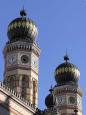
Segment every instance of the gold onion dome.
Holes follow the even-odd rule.
[[[65,62],[61,64],[56,68],[55,73],[55,79],[57,83],[57,85],[71,84],[77,84],[78,81],[80,76],[80,72],[78,68],[73,64],[68,62],[69,59],[67,55],[65,56],[64,57]]]
[[[35,24],[31,19],[27,18],[27,15],[24,9],[21,11],[20,12],[20,17],[13,20],[8,26],[8,30],[7,34],[10,41],[26,40],[29,41],[27,40],[31,41],[35,41],[34,40],[36,37],[38,33],[38,32],[37,28]]]

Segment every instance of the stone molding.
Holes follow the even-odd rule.
[[[60,87],[56,86],[54,89],[55,96],[57,94],[62,94],[65,93],[63,94],[70,93],[78,93],[82,98],[83,92],[82,94],[82,89],[78,86],[66,85],[62,86],[58,86]]]
[[[6,54],[6,53],[10,52],[13,51],[11,52],[15,51],[19,51],[26,50],[24,51],[34,52],[39,58],[40,54],[40,49],[36,43],[31,43],[18,41],[18,42],[11,43],[7,44],[6,45],[3,52],[4,52],[5,56]]]

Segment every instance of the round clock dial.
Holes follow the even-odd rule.
[[[73,97],[69,97],[69,103],[74,104],[75,102],[75,98]]]
[[[22,63],[26,63],[25,64],[29,62],[29,57],[26,55],[22,55],[21,58]]]

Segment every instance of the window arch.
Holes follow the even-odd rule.
[[[26,83],[27,81],[25,77],[23,77],[22,80],[22,87],[26,87]]]
[[[9,76],[7,82],[8,87],[11,87],[9,88],[14,89],[16,84],[15,83],[15,77],[13,76]]]
[[[24,75],[22,78],[22,89],[21,96],[26,99],[27,95],[27,89],[29,86],[29,80],[28,76]]]
[[[35,106],[36,102],[36,81],[33,81],[33,103]]]

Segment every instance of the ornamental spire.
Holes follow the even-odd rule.
[[[52,84],[51,87],[49,90],[52,95],[53,90],[52,86]]]
[[[22,11],[21,9],[20,14],[22,17],[26,17],[27,14],[24,7],[25,6],[25,2],[27,1],[23,0],[22,3],[23,1],[22,7]]]
[[[22,17],[26,17],[27,14],[24,8],[24,5],[23,8],[20,12],[20,14]]]
[[[66,55],[64,57],[65,62],[68,62],[69,58],[67,53],[67,49],[66,51]]]

